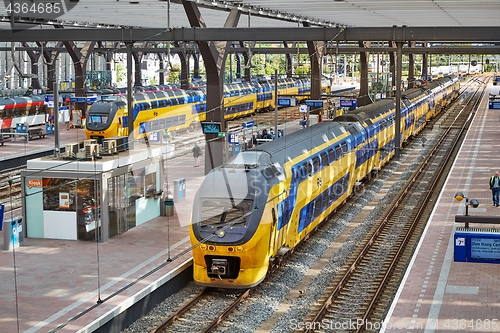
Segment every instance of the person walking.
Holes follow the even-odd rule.
[[[499,207],[500,182],[499,173],[499,172],[497,171],[494,176],[491,177],[489,182],[490,188],[492,192],[493,206],[498,207]]]
[[[195,145],[192,149],[192,151],[195,163],[194,167],[199,167],[200,165],[199,157],[203,154],[202,153],[201,149],[196,143]]]

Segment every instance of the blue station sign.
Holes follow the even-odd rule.
[[[249,120],[251,121],[247,121],[242,123],[242,127],[243,129],[250,128],[254,127],[254,120]]]
[[[324,104],[323,100],[306,100],[306,105],[313,108],[322,108]]]
[[[343,107],[356,108],[357,104],[357,101],[355,100],[351,100],[341,99],[340,102],[340,107]]]
[[[475,228],[474,232],[464,228],[458,228],[454,235],[454,262],[461,262],[493,263],[498,264],[500,263],[500,233],[498,232],[485,231],[479,231]]]

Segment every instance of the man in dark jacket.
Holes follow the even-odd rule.
[[[201,148],[196,144],[195,145],[192,149],[192,151],[195,163],[194,167],[199,167],[200,165],[199,156],[203,155],[202,154]]]
[[[498,207],[499,205],[500,182],[499,176],[499,172],[497,171],[494,176],[491,177],[489,182],[490,188],[492,192],[493,206]]]

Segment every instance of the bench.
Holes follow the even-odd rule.
[[[44,130],[41,128],[29,128],[28,131],[28,136],[29,140],[31,140],[36,136],[40,138],[44,138],[46,134]]]
[[[2,133],[1,135],[0,133],[0,145],[2,145],[3,146],[5,142],[11,141],[10,136],[8,135],[6,135]]]

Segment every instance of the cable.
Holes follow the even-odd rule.
[[[104,302],[101,300],[100,287],[100,264],[99,247],[100,217],[99,197],[97,191],[98,186],[97,185],[97,174],[96,165],[97,153],[96,151],[93,158],[94,160],[94,201],[95,206],[93,212],[94,217],[95,229],[96,250],[97,260],[97,282],[98,298],[95,304],[100,304]]]
[[[13,264],[14,274],[15,296],[16,319],[17,328],[17,332],[20,332],[19,319],[19,313],[18,294],[17,273],[16,264],[16,260],[15,249],[16,243],[12,242]],[[11,220],[11,224],[14,223],[18,224],[17,223],[14,219],[13,215],[12,188],[13,181],[9,177],[8,184],[9,182],[10,194],[10,206]],[[13,229],[16,230],[13,232],[18,233],[18,231],[17,226]],[[12,232],[9,230],[4,230],[4,232]],[[10,236],[13,237],[13,235]]]

